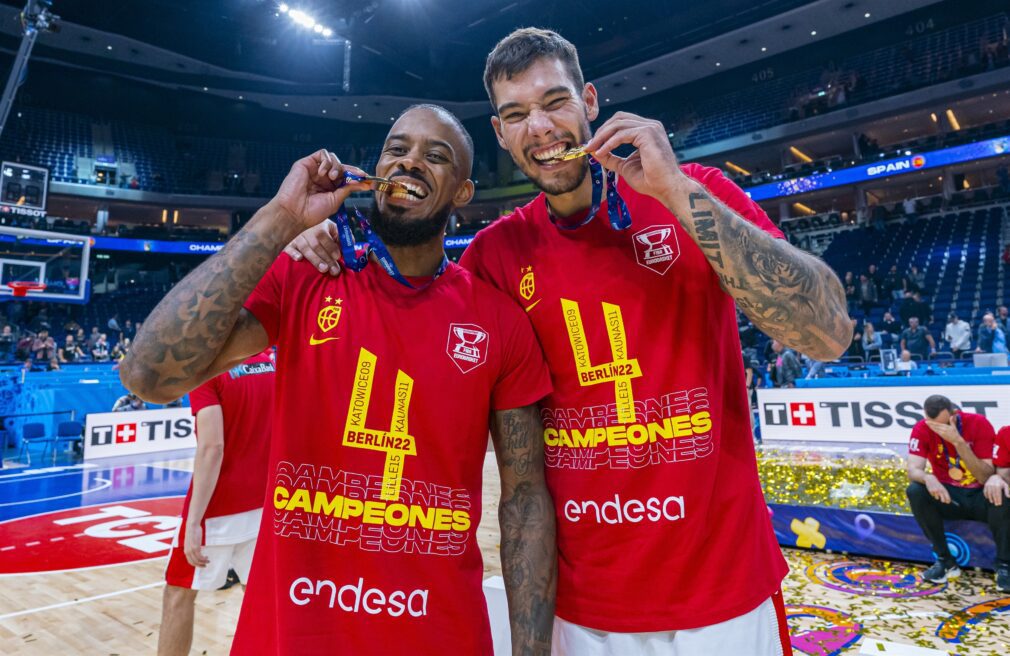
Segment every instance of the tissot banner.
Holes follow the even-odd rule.
[[[189,407],[154,410],[88,414],[84,438],[84,460],[196,447],[195,420]]]

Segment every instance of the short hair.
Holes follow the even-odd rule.
[[[948,397],[941,395],[932,395],[925,400],[923,407],[925,415],[930,419],[935,419],[941,412],[945,410],[952,413],[956,410],[956,406]]]
[[[580,93],[584,85],[584,80],[575,46],[559,34],[551,30],[531,27],[517,29],[499,41],[487,57],[484,74],[484,84],[489,98],[496,111],[497,106],[492,84],[501,79],[507,80],[529,69],[537,60],[545,58],[556,58],[563,64],[576,86],[576,91]]]
[[[449,120],[463,137],[464,145],[466,149],[467,160],[464,167],[466,176],[464,177],[469,178],[472,173],[472,169],[475,153],[474,143],[472,137],[459,118],[451,111],[439,105],[428,103],[418,103],[409,106],[398,115],[398,119],[413,110],[419,109],[423,109],[438,113]]]

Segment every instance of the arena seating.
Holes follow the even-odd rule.
[[[1009,64],[1005,32],[1010,15],[1003,13],[917,37],[897,46],[893,45],[865,52],[836,62],[835,74],[825,73],[821,65],[806,71],[786,75],[728,94],[710,97],[678,114],[667,117],[666,121],[677,134],[674,143],[677,148],[688,148],[737,136],[800,118],[802,113],[790,115],[792,107],[802,100],[797,93],[817,95],[820,88],[847,78],[857,80],[854,88],[847,92],[843,103],[817,105],[815,114],[860,103]],[[993,59],[988,61],[979,44],[1002,44],[1001,48],[992,47]]]

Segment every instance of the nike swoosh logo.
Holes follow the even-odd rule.
[[[540,303],[542,299],[538,299],[537,301],[524,308],[527,312],[531,311],[534,307]]]
[[[319,345],[327,342],[340,339],[339,337],[332,337],[320,339],[316,339],[313,334],[312,336],[310,336],[309,344],[313,346]]]

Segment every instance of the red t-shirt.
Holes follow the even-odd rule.
[[[481,515],[482,472],[487,446],[490,412],[532,405],[550,392],[550,375],[527,318],[503,295],[455,264],[421,291],[400,285],[374,262],[358,273],[347,271],[337,278],[320,274],[310,265],[281,255],[246,303],[278,348],[275,426],[263,523],[232,652],[239,654],[491,654],[492,646],[482,587],[483,566],[475,534]]]
[[[604,209],[591,222],[575,230],[560,230],[549,221],[543,194],[480,232],[466,252],[461,263],[505,292],[527,310],[550,366],[555,392],[542,404],[548,482],[558,517],[559,578],[556,614],[566,620],[603,631],[640,632],[687,629],[715,624],[753,610],[777,591],[788,569],[776,541],[758,477],[734,305],[702,251],[662,204],[619,181],[619,191],[630,209],[633,225],[620,233],[611,228]],[[682,169],[744,217],[775,237],[782,236],[759,207],[715,169],[689,164]]]
[[[204,516],[208,518],[230,515],[260,508],[263,504],[266,482],[270,435],[273,413],[274,365],[267,353],[261,353],[208,381],[190,393],[191,410],[194,417],[204,408],[216,405],[222,406],[224,433],[224,452],[218,480]],[[184,504],[184,515],[187,513],[192,493],[191,483]]]
[[[943,484],[964,488],[980,488],[985,483],[977,480],[963,462],[959,460],[956,448],[944,440],[928,426],[925,419],[917,422],[912,430],[909,443],[909,453],[923,457],[929,461],[933,475]],[[991,424],[984,416],[961,411],[959,415],[961,419],[961,434],[971,447],[972,452],[980,459],[992,459],[995,433]],[[953,468],[961,469],[963,477],[959,480],[953,480],[948,472]]]
[[[1005,426],[1000,429],[996,435],[993,445],[992,459],[995,466],[1001,468],[1010,468],[1010,426]]]

